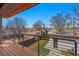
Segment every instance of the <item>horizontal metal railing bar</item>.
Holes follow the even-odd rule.
[[[74,41],[75,41],[75,40],[71,38],[67,38],[66,36],[66,38],[58,37],[51,35],[49,35],[46,37],[43,38],[52,38],[62,40]],[[22,35],[26,35],[38,37],[43,37],[40,35],[32,35],[28,34],[24,34]],[[65,37],[65,36],[64,35],[64,37]],[[75,36],[75,38],[76,38],[76,37]]]
[[[62,35],[57,35],[59,34],[55,35],[54,34],[52,35],[47,35],[50,36],[54,36],[65,37],[72,38],[79,39],[79,37],[74,36],[70,36]],[[40,37],[42,35],[37,35],[27,34],[23,34],[25,35],[36,36]]]
[[[79,39],[79,37],[71,36],[67,36],[55,35],[49,35],[46,37],[43,38],[58,38],[62,40],[63,38],[64,40],[67,39],[65,40],[75,41],[75,39]],[[28,34],[24,34],[22,35],[27,35],[37,37],[43,37],[40,35],[34,35]],[[3,37],[5,37],[4,35]]]
[[[54,34],[52,35],[48,35],[51,36],[56,36],[63,37],[75,39],[79,39],[79,37],[75,36],[73,36],[61,35],[55,34],[57,35]]]
[[[66,40],[65,41],[63,40],[57,42],[64,43],[75,45],[74,44],[73,42],[65,42]]]

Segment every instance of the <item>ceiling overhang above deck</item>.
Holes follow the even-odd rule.
[[[7,18],[11,17],[11,16],[15,15],[20,12],[24,10],[26,10],[38,4],[36,3],[4,3],[6,4],[2,4],[0,8],[0,15],[2,15],[2,17]]]

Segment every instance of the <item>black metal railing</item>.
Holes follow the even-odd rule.
[[[50,41],[51,38],[53,42],[53,48],[52,49],[54,49],[54,48],[59,48],[59,43],[60,43],[60,41],[66,43],[66,44],[71,44],[69,47],[71,47],[72,44],[74,47],[73,48],[74,49],[74,55],[77,56],[77,49],[78,47],[77,47],[77,42],[76,42],[76,39],[79,39],[79,37],[75,37],[75,36],[60,36],[60,35],[48,35],[48,36],[45,36],[45,37],[41,36],[41,35],[30,35],[30,34],[24,34],[22,35],[22,40],[23,40],[23,42],[22,45],[25,45],[24,41],[29,41],[30,42],[31,40],[29,41],[29,39],[27,38],[28,35],[29,37],[32,36],[33,38],[32,40],[35,43],[36,42],[38,43],[38,48],[37,49],[39,50],[37,52],[38,53],[38,56],[43,55],[43,54],[41,54],[40,49],[42,49],[40,48],[40,44],[42,44],[40,43],[41,37],[43,39],[46,38],[47,41]],[[28,45],[31,45],[32,43],[28,43]],[[65,48],[67,45],[64,45]],[[24,36],[26,36],[25,38]],[[35,42],[33,40],[35,40]],[[68,41],[67,43],[66,41]],[[63,44],[60,44],[63,45]],[[47,39],[47,38],[49,38]],[[15,42],[15,40],[14,41]],[[72,42],[74,42],[72,43]],[[73,43],[75,43],[73,44]],[[20,42],[19,42],[20,43]]]
[[[67,38],[57,37],[59,38],[55,37],[51,37],[55,40],[64,40],[76,43],[74,44],[74,48],[75,52],[74,50],[75,56],[77,56],[77,44],[76,40],[70,39],[71,38]]]
[[[56,44],[58,47],[57,43],[59,39],[60,40],[69,41],[74,43],[73,46],[74,44],[73,50],[74,48],[74,55],[77,56],[77,43],[75,39],[79,39],[78,37],[76,37],[70,36],[72,37],[68,36],[64,36],[54,35],[49,35],[46,37],[42,37],[44,38],[48,38],[48,42],[50,38],[52,38],[56,41],[57,41],[54,45],[55,46]],[[41,53],[40,52],[41,47],[40,49],[40,43],[41,45],[40,41],[42,36],[38,35],[34,35],[24,34],[30,36],[38,37],[37,41],[38,43],[38,57]],[[57,46],[56,48],[58,48]],[[54,48],[55,48],[55,47],[54,47]]]

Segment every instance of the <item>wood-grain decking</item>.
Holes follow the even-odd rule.
[[[26,47],[24,47],[16,43],[15,44],[12,42],[8,40],[6,42],[5,40],[1,46],[0,44],[0,56],[37,56],[39,54],[34,51]]]

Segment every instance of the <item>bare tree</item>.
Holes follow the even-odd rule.
[[[77,26],[76,28],[77,25],[76,20],[72,19],[67,23],[69,30],[70,28],[75,36],[76,34],[76,30]]]
[[[76,21],[74,20],[72,20],[72,27],[74,35],[76,35]]]
[[[73,18],[76,22],[76,25],[79,25],[79,8],[76,8],[73,10],[75,14],[73,17]]]
[[[14,27],[12,26],[14,26],[13,22],[9,20],[6,25],[6,27],[8,34],[9,38],[9,40],[11,35],[14,36],[14,41],[15,39],[15,34]],[[10,35],[10,33],[11,33],[11,34]]]
[[[42,27],[45,27],[45,24],[40,20],[36,21],[33,25],[33,29],[34,28],[38,30],[41,30]]]
[[[79,18],[79,8],[77,8],[73,9],[73,10],[78,18]]]
[[[67,25],[67,20],[69,19],[69,15],[68,14],[64,14],[60,13],[58,14],[56,14],[56,15],[52,17],[50,21],[53,28],[56,28],[54,29],[58,32],[56,33],[63,33],[64,31],[64,29]]]
[[[19,36],[19,42],[21,38],[21,34],[22,36],[24,29],[25,31],[26,26],[26,22],[23,18],[19,17],[14,17],[14,20],[13,21],[9,21],[8,24],[8,28],[12,31]]]
[[[71,27],[73,30],[74,35],[76,35],[76,29],[78,25],[79,27],[79,8],[75,8],[74,10],[73,8],[74,13],[71,18],[71,21],[69,23]]]

